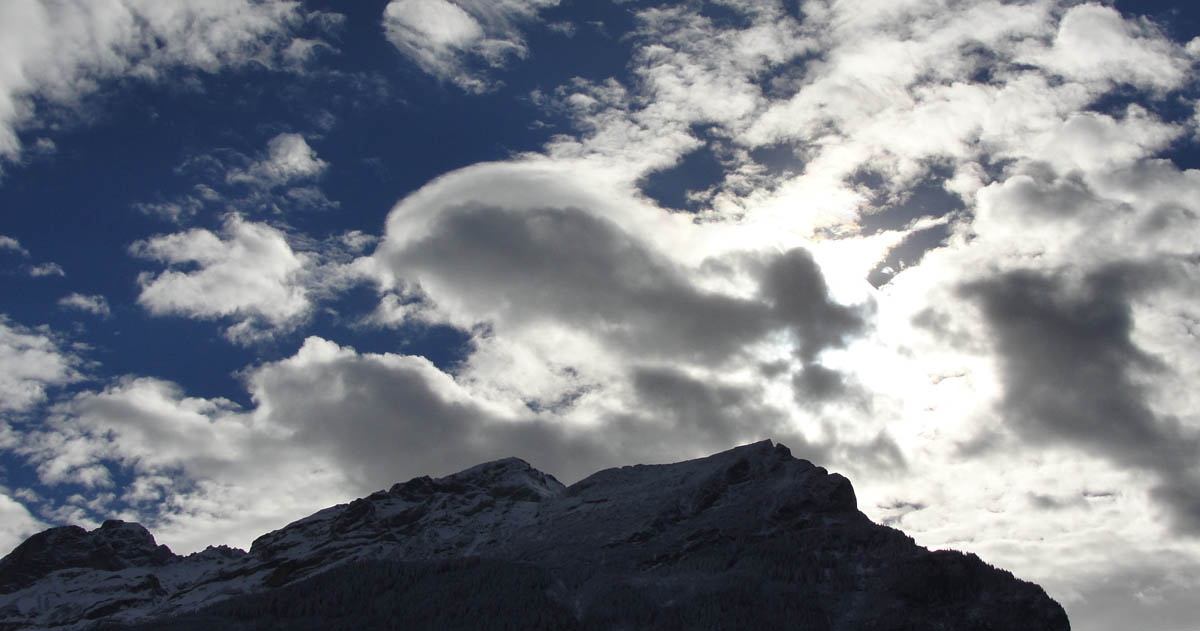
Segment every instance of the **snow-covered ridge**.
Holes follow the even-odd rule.
[[[527,525],[536,511],[534,504],[564,493],[566,486],[516,457],[481,464],[443,478],[420,477],[348,503],[327,508],[255,539],[249,552],[221,546],[183,557],[158,544],[142,525],[110,520],[90,533],[77,526],[56,527],[33,536],[0,561],[0,624],[24,623],[29,628],[85,628],[97,619],[130,623],[176,612],[192,610],[233,595],[277,587],[357,559],[400,555],[415,559],[469,555]]]
[[[640,465],[603,470],[568,487],[516,457],[485,463],[443,478],[420,477],[347,503],[327,508],[255,539],[249,552],[214,547],[185,557],[172,554],[139,525],[112,521],[91,532],[69,526],[38,533],[0,561],[0,628],[83,629],[102,622],[108,625],[134,624],[187,613],[235,595],[258,593],[296,583],[342,565],[364,560],[442,561],[480,556],[542,568],[554,574],[574,607],[615,587],[636,580],[645,594],[661,590],[664,603],[681,580],[695,580],[696,570],[734,549],[798,541],[805,564],[833,569],[834,584],[855,583],[855,593],[872,594],[881,612],[892,606],[888,590],[899,567],[915,562],[940,566],[951,561],[982,573],[999,616],[1066,621],[1061,609],[1037,587],[994,572],[972,557],[937,560],[898,531],[871,524],[857,509],[849,480],[791,455],[785,446],[763,441],[695,460],[667,465]],[[840,628],[863,628],[875,611],[826,589]],[[1040,628],[1068,628],[1054,623]]]

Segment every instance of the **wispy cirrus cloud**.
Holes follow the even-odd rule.
[[[62,298],[58,301],[59,306],[66,309],[71,309],[86,312],[104,318],[111,316],[111,308],[105,296],[101,295],[86,295],[75,292],[68,295]]]
[[[20,256],[25,257],[29,257],[30,255],[29,251],[23,247],[17,239],[6,235],[0,235],[0,250],[6,250],[14,252]]]
[[[143,0],[78,1],[49,3],[38,0],[13,0],[0,8],[0,54],[8,61],[0,67],[0,156],[15,161],[23,152],[19,132],[38,116],[38,101],[61,107],[74,107],[82,96],[95,92],[103,81],[119,77],[131,77],[153,81],[175,68],[207,72],[254,63],[277,67],[294,57],[292,31],[302,25],[309,15],[295,2],[280,0],[257,2],[246,0],[190,1],[166,4]]]
[[[513,60],[526,57],[528,50],[520,28],[536,20],[539,10],[557,5],[559,0],[504,0],[497,2],[474,0],[393,0],[384,8],[383,25],[387,39],[404,55],[425,72],[443,81],[448,81],[469,92],[483,92],[495,86],[489,71],[503,67]]]
[[[30,265],[25,268],[29,276],[37,278],[42,277],[65,277],[66,273],[63,267],[59,264],[55,262],[48,262]]]
[[[329,199],[320,187],[320,179],[330,165],[317,154],[303,134],[284,132],[267,139],[264,150],[253,156],[229,149],[191,156],[175,169],[178,175],[191,177],[194,182],[188,192],[174,197],[133,204],[137,211],[185,226],[205,211],[223,214],[231,209],[244,214],[263,213],[282,215],[303,211],[321,211],[339,208],[339,202]]]

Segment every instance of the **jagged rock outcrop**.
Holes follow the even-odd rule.
[[[670,465],[642,465],[604,470],[568,487],[517,458],[486,463],[441,479],[422,477],[316,513],[256,539],[249,552],[213,548],[184,558],[172,554],[136,525],[110,522],[90,533],[69,526],[37,534],[0,561],[0,584],[10,586],[0,597],[0,628],[120,628],[155,621],[145,628],[235,628],[249,617],[257,620],[252,628],[390,628],[347,604],[369,597],[398,608],[423,587],[433,594],[459,591],[461,584],[479,585],[466,600],[482,610],[510,611],[512,627],[590,629],[776,627],[822,630],[982,629],[1069,630],[1064,610],[1040,589],[970,555],[951,551],[928,552],[899,531],[871,523],[858,509],[849,480],[791,455],[786,447],[763,441],[704,458]],[[420,614],[400,612],[413,628],[453,628],[468,606]],[[320,617],[335,615],[313,600],[313,594],[336,594],[338,627]],[[341,592],[372,571],[387,579],[363,581],[353,594]],[[288,598],[302,603],[293,619]]]
[[[0,594],[7,594],[29,586],[55,571],[75,568],[112,571],[133,567],[158,567],[175,560],[175,556],[166,545],[157,545],[152,535],[142,525],[109,519],[91,533],[77,526],[67,526],[50,529],[32,536],[0,561]]]

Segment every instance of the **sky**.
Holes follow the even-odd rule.
[[[631,0],[365,0],[353,3],[268,0],[6,0],[0,3],[0,549],[54,524],[94,525],[111,517],[141,522],[179,554],[221,543],[246,548],[254,537],[315,511],[419,475],[445,475],[486,460],[516,455],[569,484],[602,467],[690,459],[767,437],[854,481],[861,511],[933,548],[962,549],[1046,587],[1080,629],[1187,629],[1200,613],[1200,276],[1200,11],[1189,3],[1026,0],[722,0],[660,3]]]

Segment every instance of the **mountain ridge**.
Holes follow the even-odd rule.
[[[763,593],[804,603],[796,615],[811,629],[904,629],[919,621],[922,628],[989,629],[1070,629],[1064,611],[1040,589],[963,553],[924,550],[899,531],[872,523],[858,509],[850,480],[793,456],[785,446],[765,440],[682,463],[607,468],[568,486],[515,457],[488,462],[442,478],[418,477],[347,503],[326,508],[255,539],[249,551],[213,548],[184,557],[171,553],[139,525],[110,521],[91,532],[70,525],[36,534],[0,561],[0,628],[125,628],[154,621],[185,620],[231,599],[251,599],[322,579],[342,567],[346,573],[382,560],[438,570],[471,559],[484,559],[507,572],[526,567],[553,587],[554,602],[582,628],[608,628],[600,622],[618,614],[605,608],[616,596],[637,588],[620,608],[651,620],[684,619],[698,602],[744,592],[750,584]],[[780,612],[796,609],[785,601]],[[738,597],[753,599],[753,590]]]

